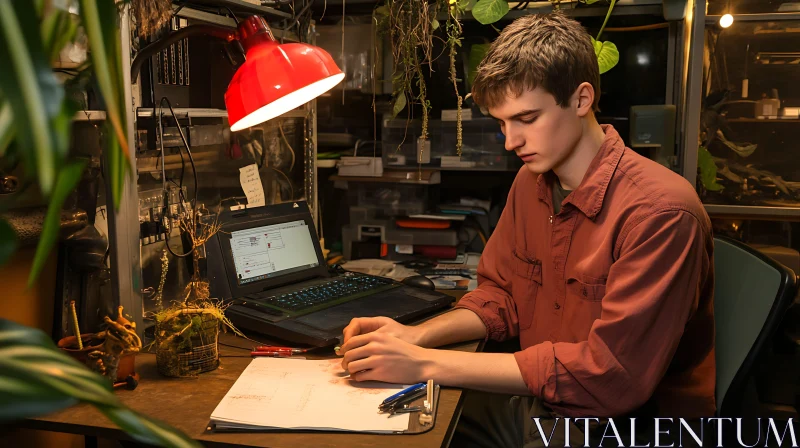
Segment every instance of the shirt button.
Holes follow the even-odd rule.
[[[559,303],[558,302],[554,302],[554,308],[556,309],[560,309],[561,307]]]

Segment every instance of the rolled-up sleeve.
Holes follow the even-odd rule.
[[[618,257],[609,272],[600,318],[593,322],[587,341],[575,343],[540,343],[514,354],[530,393],[541,398],[557,412],[566,416],[614,417],[635,410],[648,400],[664,375],[677,349],[687,321],[697,309],[703,283],[711,268],[709,244],[710,232],[706,222],[680,209],[657,212],[632,225],[620,235]]]
[[[462,308],[471,310],[481,319],[487,330],[487,337],[494,340],[501,341],[517,336],[519,332],[517,312],[515,303],[511,295],[511,284],[513,273],[510,263],[514,245],[515,225],[515,194],[520,177],[518,176],[509,192],[508,199],[497,225],[482,254],[477,271],[478,277],[478,287],[473,291],[465,295],[457,304],[455,308]]]

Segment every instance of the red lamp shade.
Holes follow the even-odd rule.
[[[279,44],[272,35],[264,19],[258,16],[252,16],[238,24],[238,36],[246,52],[246,61],[237,71],[231,81],[225,94],[225,99],[231,131],[238,131],[259,124],[283,114],[308,102],[331,89],[343,79],[344,75],[328,53],[324,49],[301,43]]]

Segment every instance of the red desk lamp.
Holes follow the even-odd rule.
[[[225,100],[231,131],[238,131],[259,124],[283,114],[310,101],[329,90],[343,80],[344,75],[329,54],[321,48],[302,43],[278,44],[265,20],[259,16],[251,16],[239,23],[237,31],[210,25],[193,25],[174,32],[164,38],[145,47],[138,53],[131,66],[131,79],[135,80],[143,62],[155,53],[177,41],[194,34],[209,34],[229,41],[238,40],[244,48],[246,61],[235,73],[225,93]]]

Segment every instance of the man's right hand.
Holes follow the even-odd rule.
[[[370,317],[368,318],[353,318],[350,323],[343,331],[343,345],[347,343],[352,337],[373,332],[384,333],[388,334],[411,344],[418,345],[420,337],[420,328],[403,325],[392,319],[387,317]]]

